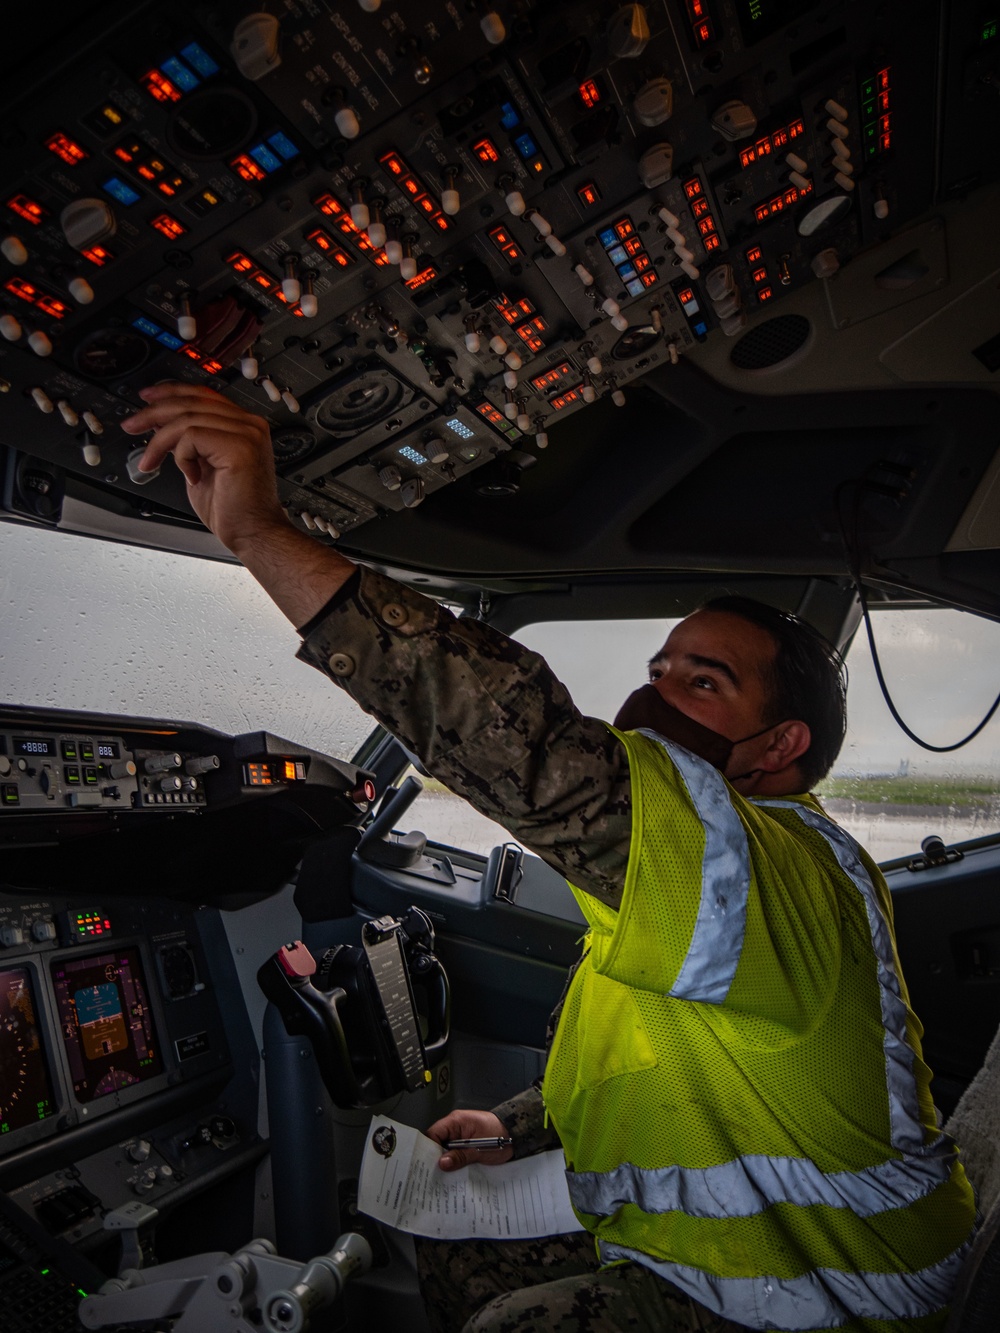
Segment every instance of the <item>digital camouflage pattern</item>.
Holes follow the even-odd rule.
[[[744,1333],[740,1327],[709,1312],[665,1281],[637,1264],[621,1264],[600,1270],[593,1239],[584,1232],[530,1241],[417,1241],[418,1271],[432,1333],[571,1333],[615,1333],[622,1329],[638,1333]]]
[[[627,753],[604,721],[580,715],[567,691],[541,657],[480,621],[456,617],[433,601],[368,569],[345,596],[335,597],[317,622],[311,622],[298,656],[326,674],[423,761],[426,770],[502,826],[575,885],[617,909],[622,897],[631,838],[631,802]]]

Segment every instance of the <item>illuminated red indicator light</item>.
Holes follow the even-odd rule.
[[[389,175],[396,177],[401,177],[408,174],[406,166],[401,158],[395,152],[390,152],[379,159],[380,163]]]
[[[505,419],[502,413],[489,402],[483,402],[477,406],[476,411],[492,424],[497,425],[501,425],[505,423]]]
[[[19,278],[9,278],[4,285],[5,289],[18,298],[30,304],[34,304],[38,295],[38,290],[31,283]]]
[[[543,392],[548,390],[568,377],[573,371],[569,362],[565,362],[532,378],[530,382],[536,391]]]
[[[489,233],[490,239],[499,251],[512,263],[522,258],[522,252],[507,230],[504,226],[499,226],[492,229]]]
[[[652,262],[648,254],[643,251],[633,257],[633,265],[637,272],[641,273],[650,268]]]
[[[755,220],[760,223],[766,220],[770,217],[771,210],[769,204],[762,204],[755,207]]]
[[[880,117],[879,124],[879,130],[880,134],[886,134],[890,133],[891,125],[891,117],[887,114]]]
[[[419,197],[423,192],[423,188],[420,182],[412,174],[408,174],[396,181],[400,190],[405,194],[412,199]]]
[[[715,232],[715,225],[712,217],[709,215],[702,218],[698,223],[698,231],[703,237]]]
[[[704,193],[702,184],[699,178],[695,177],[690,179],[684,183],[683,188],[685,195],[689,200],[693,200]]]
[[[243,153],[229,163],[232,168],[242,180],[252,183],[256,183],[266,179],[266,172],[251,158]]]
[[[201,355],[196,348],[189,344],[185,345],[179,349],[180,354],[186,355],[191,359],[198,362],[201,362]]]
[[[581,100],[584,106],[589,109],[595,106],[602,100],[600,90],[596,82],[592,79],[587,79],[579,85],[578,92]]]
[[[774,150],[778,150],[787,144],[789,139],[789,130],[786,128],[781,128],[773,133],[771,137]]]
[[[642,251],[642,241],[637,237],[633,237],[624,241],[624,248],[627,254],[631,256],[635,256]]]
[[[706,19],[696,24],[694,29],[695,37],[699,44],[704,44],[713,40],[714,32],[711,22]]]
[[[720,240],[717,234],[713,234],[703,237],[703,245],[706,252],[711,252],[720,248],[721,244]]]
[[[428,194],[422,194],[413,199],[413,203],[415,207],[426,215],[431,218],[439,211],[437,203]]]
[[[790,123],[788,130],[789,138],[795,138],[801,136],[804,132],[804,125],[803,120],[799,119]]]
[[[276,285],[275,280],[262,270],[258,269],[253,269],[247,276],[249,281],[253,282],[264,290],[269,291]]]
[[[438,270],[432,265],[429,266],[417,273],[413,278],[406,280],[404,284],[408,290],[415,291],[425,286],[434,280],[438,275]]]
[[[102,267],[114,258],[113,254],[103,246],[95,245],[81,252],[84,258],[93,264],[98,267]]]
[[[255,264],[251,257],[244,252],[238,250],[232,252],[226,256],[225,261],[231,268],[238,273],[244,273],[251,272],[255,269]]]
[[[329,216],[337,216],[344,213],[344,208],[330,193],[324,193],[313,200],[313,206],[317,208],[322,213]]]
[[[748,264],[754,264],[760,261],[762,257],[762,252],[760,247],[755,246],[746,251],[746,257]]]
[[[562,394],[556,396],[549,400],[552,408],[557,411],[563,410],[567,406],[580,400],[580,385],[566,391]]]
[[[691,205],[691,213],[695,220],[702,217],[709,213],[709,204],[707,199],[700,198],[693,201]]]
[[[889,133],[880,134],[879,143],[880,151],[884,152],[889,150],[891,146],[891,137]]]
[[[483,138],[473,144],[472,149],[478,160],[485,164],[490,164],[499,162],[500,158],[498,151],[491,139],[487,138]]]
[[[82,147],[63,133],[57,132],[46,140],[45,146],[65,163],[72,166],[84,160],[89,155]]]
[[[171,240],[177,239],[185,234],[188,229],[177,219],[167,213],[162,213],[150,221],[150,225],[156,229],[163,235]]]
[[[7,207],[22,219],[36,226],[40,224],[47,215],[47,211],[40,204],[23,194],[17,194],[7,201]]]
[[[890,104],[890,99],[888,90],[883,92],[879,93],[878,100],[878,108],[880,112],[888,112]]]
[[[623,240],[633,235],[635,230],[631,219],[624,217],[614,224],[614,230],[619,239]]]
[[[877,86],[879,90],[888,90],[890,87],[890,67],[886,67],[877,74]]]
[[[688,0],[688,8],[690,17],[693,22],[706,16],[703,0]]]
[[[541,316],[537,316],[520,326],[515,330],[518,335],[523,341],[528,342],[535,340],[537,334],[544,332],[547,328],[546,322]]]
[[[221,363],[213,360],[206,360],[201,363],[202,370],[214,375],[220,374],[223,368]]]
[[[430,217],[431,225],[435,227],[440,231],[445,232],[451,230],[451,224],[443,213],[437,212]]]
[[[123,145],[119,145],[113,149],[113,155],[121,161],[127,164],[132,162],[135,154]]]
[[[591,206],[595,204],[600,200],[601,195],[599,190],[595,183],[587,183],[578,187],[577,192],[579,198],[585,206]]]
[[[656,284],[659,280],[659,276],[652,268],[641,274],[641,279],[644,286],[648,288]]]
[[[762,266],[754,270],[752,274],[753,280],[756,284],[764,283],[767,279],[767,268]]]
[[[175,196],[178,189],[182,187],[185,183],[184,179],[179,176],[175,176],[171,180],[158,182],[157,187],[160,193],[171,198]]]
[[[740,162],[741,168],[745,168],[752,164],[756,159],[756,152],[753,147],[749,147],[740,151]]]
[[[773,292],[770,286],[760,288],[757,292],[757,298],[759,302],[763,303],[772,299]]]
[[[158,70],[149,71],[141,77],[139,81],[152,98],[160,102],[178,102],[183,95],[180,90]]]
[[[693,289],[688,288],[678,293],[678,300],[682,306],[689,304],[695,300]]]
[[[756,142],[755,148],[759,157],[770,155],[772,147],[770,137],[766,137]]]
[[[801,194],[795,187],[791,187],[784,192],[782,198],[784,206],[789,206],[797,202]],[[776,211],[774,207],[774,200],[772,203],[772,211]]]

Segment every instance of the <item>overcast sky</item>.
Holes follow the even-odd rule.
[[[234,733],[261,728],[345,758],[350,755],[370,728],[370,721],[320,674],[294,659],[298,637],[245,571],[238,567],[0,523],[0,698],[7,702],[46,707],[67,707],[193,721]],[[928,740],[939,745],[960,738],[978,722],[1000,689],[1000,625],[961,612],[936,610],[927,612],[878,612],[874,621],[888,684],[905,719]],[[667,635],[670,621],[527,627],[518,637],[546,656],[585,712],[612,718],[623,698],[645,680],[645,663]],[[860,635],[850,655],[850,731],[836,771],[896,772],[901,760],[910,760],[911,772],[1000,774],[1000,713],[977,741],[951,757],[927,754],[907,739],[891,719],[879,693],[866,644]]]

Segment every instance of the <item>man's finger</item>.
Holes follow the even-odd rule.
[[[153,471],[162,464],[167,454],[180,452],[185,459],[199,458],[214,466],[213,459],[221,461],[223,457],[232,458],[237,450],[246,447],[246,436],[238,431],[225,429],[225,421],[219,417],[212,421],[196,426],[183,422],[177,422],[158,430],[148,445],[139,465],[139,470],[144,472]]]
[[[129,434],[140,434],[160,427],[186,414],[238,421],[262,434],[266,429],[266,424],[261,418],[255,417],[229,401],[214,394],[212,398],[198,398],[173,396],[141,409],[121,422],[122,429]]]
[[[186,410],[176,413],[171,413],[163,419],[144,426],[145,431],[153,429],[155,433],[149,447],[154,451],[146,456],[161,461],[187,430],[229,431],[235,434],[234,428],[237,424],[245,429],[247,423],[228,414]],[[137,428],[133,428],[129,433],[137,433]],[[245,440],[245,436],[241,433],[240,438]]]

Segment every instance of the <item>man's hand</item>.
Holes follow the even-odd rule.
[[[267,421],[246,411],[209,388],[181,383],[166,383],[142,389],[139,396],[149,405],[121,423],[123,430],[132,435],[154,432],[141,463],[141,471],[154,471],[171,453],[186,480],[189,501],[202,522],[238,557],[296,627],[310,620],[354,572],[355,564],[291,526],[279,500]]]
[[[507,1137],[508,1132],[502,1121],[493,1112],[476,1110],[455,1110],[431,1126],[426,1132],[429,1137],[444,1145],[450,1140],[462,1138]],[[438,1163],[439,1168],[445,1171],[456,1170],[471,1164],[499,1165],[513,1158],[513,1149],[509,1147],[491,1150],[457,1149],[443,1154]]]
[[[171,454],[185,478],[190,503],[201,520],[221,541],[238,555],[240,547],[266,537],[269,532],[288,524],[278,498],[268,424],[263,418],[250,414],[208,387],[173,383],[148,386],[138,394],[149,405],[121,423],[129,435],[155,431],[140,465],[142,471],[154,471]]]

